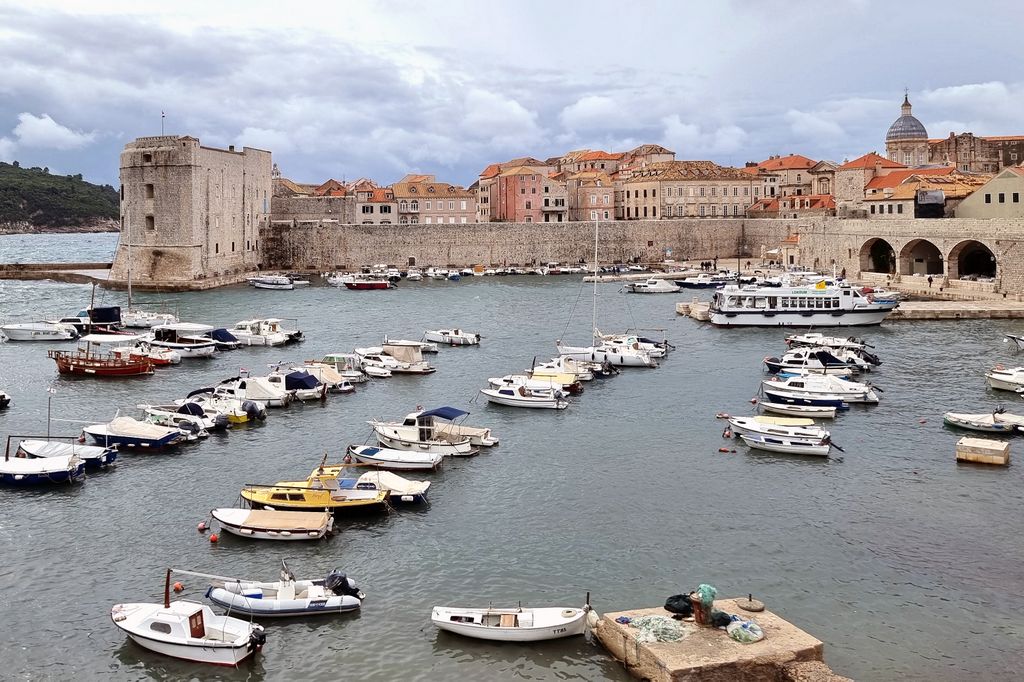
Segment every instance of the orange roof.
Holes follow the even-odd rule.
[[[990,141],[1024,141],[1024,136],[1020,135],[1012,136],[983,136],[983,139]]]
[[[778,199],[774,197],[767,197],[759,200],[752,205],[749,210],[772,212],[778,212]]]
[[[577,158],[576,161],[585,161],[608,160],[615,161],[620,160],[624,157],[625,153],[611,153],[598,150],[587,152]]]
[[[485,179],[494,177],[498,175],[501,169],[500,164],[494,163],[489,165],[480,173],[480,177]]]
[[[802,210],[831,209],[835,209],[835,201],[833,195],[829,194],[822,194],[818,195],[790,195],[779,199],[784,210]]]
[[[1020,166],[1012,166],[1005,169],[1010,171],[1013,173],[1020,176],[1024,176],[1024,167]]]
[[[759,172],[759,166],[746,166],[740,169],[739,168],[740,172],[746,173],[752,175],[757,175]]]
[[[376,203],[386,203],[394,200],[392,191],[387,188],[375,188],[369,201]]]
[[[896,187],[912,176],[919,175],[947,175],[956,169],[952,167],[939,167],[937,168],[907,169],[895,170],[886,175],[874,177],[869,181],[865,187],[866,190],[876,190]]]
[[[878,163],[883,168],[897,169],[898,168],[906,168],[906,166],[881,156],[874,152],[870,152],[852,161],[842,164],[839,169],[867,169],[874,168]]]
[[[780,170],[804,170],[815,166],[817,162],[804,156],[795,154],[791,154],[787,156],[772,158],[759,163],[758,167],[769,171]]]
[[[314,189],[312,193],[316,196],[344,196],[346,192],[344,185],[335,179],[330,179],[325,182]]]

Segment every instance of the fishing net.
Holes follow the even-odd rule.
[[[637,629],[636,641],[640,643],[667,642],[679,642],[692,632],[690,628],[667,616],[649,615],[632,619],[629,626]]]

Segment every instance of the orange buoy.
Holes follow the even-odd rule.
[[[197,526],[197,530],[202,533],[206,530],[207,530],[207,526],[205,522],[200,522]]]
[[[730,452],[729,448],[723,447],[721,447],[717,450],[722,453],[726,453]]]
[[[209,541],[212,543],[217,543],[219,539],[219,537],[217,533],[212,533],[209,537]]]
[[[750,399],[750,403],[753,404],[757,404],[758,400],[755,396]]]
[[[182,583],[180,582],[176,582],[173,584],[173,588],[176,593],[179,593],[183,591],[184,587]]]

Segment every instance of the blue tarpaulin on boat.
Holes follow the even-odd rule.
[[[210,334],[211,338],[216,341],[225,342],[229,343],[238,341],[239,340],[225,328],[218,329],[214,329]]]
[[[285,386],[286,390],[314,389],[319,385],[319,381],[315,377],[304,371],[297,371],[285,375]]]
[[[446,406],[423,412],[418,416],[422,417],[435,416],[448,420],[453,420],[469,414],[468,412],[449,406]]]

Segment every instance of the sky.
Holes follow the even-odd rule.
[[[659,143],[675,151],[678,159],[707,159],[730,166],[792,152],[840,162],[883,147],[886,128],[898,117],[905,87],[931,138],[969,130],[979,135],[1024,134],[1024,61],[1020,60],[1019,29],[1024,23],[1024,4],[1018,0],[979,0],[975,2],[863,0],[572,1],[532,0],[483,3],[460,0],[291,3],[225,0],[154,2],[104,0],[0,2],[0,158],[117,186],[119,150],[136,137],[166,133],[196,136],[207,147],[248,146],[269,149],[284,176],[303,183],[368,177],[386,185],[411,172],[436,174],[440,180],[468,186],[487,164],[524,155],[543,159],[581,148],[624,151],[643,143]]]

